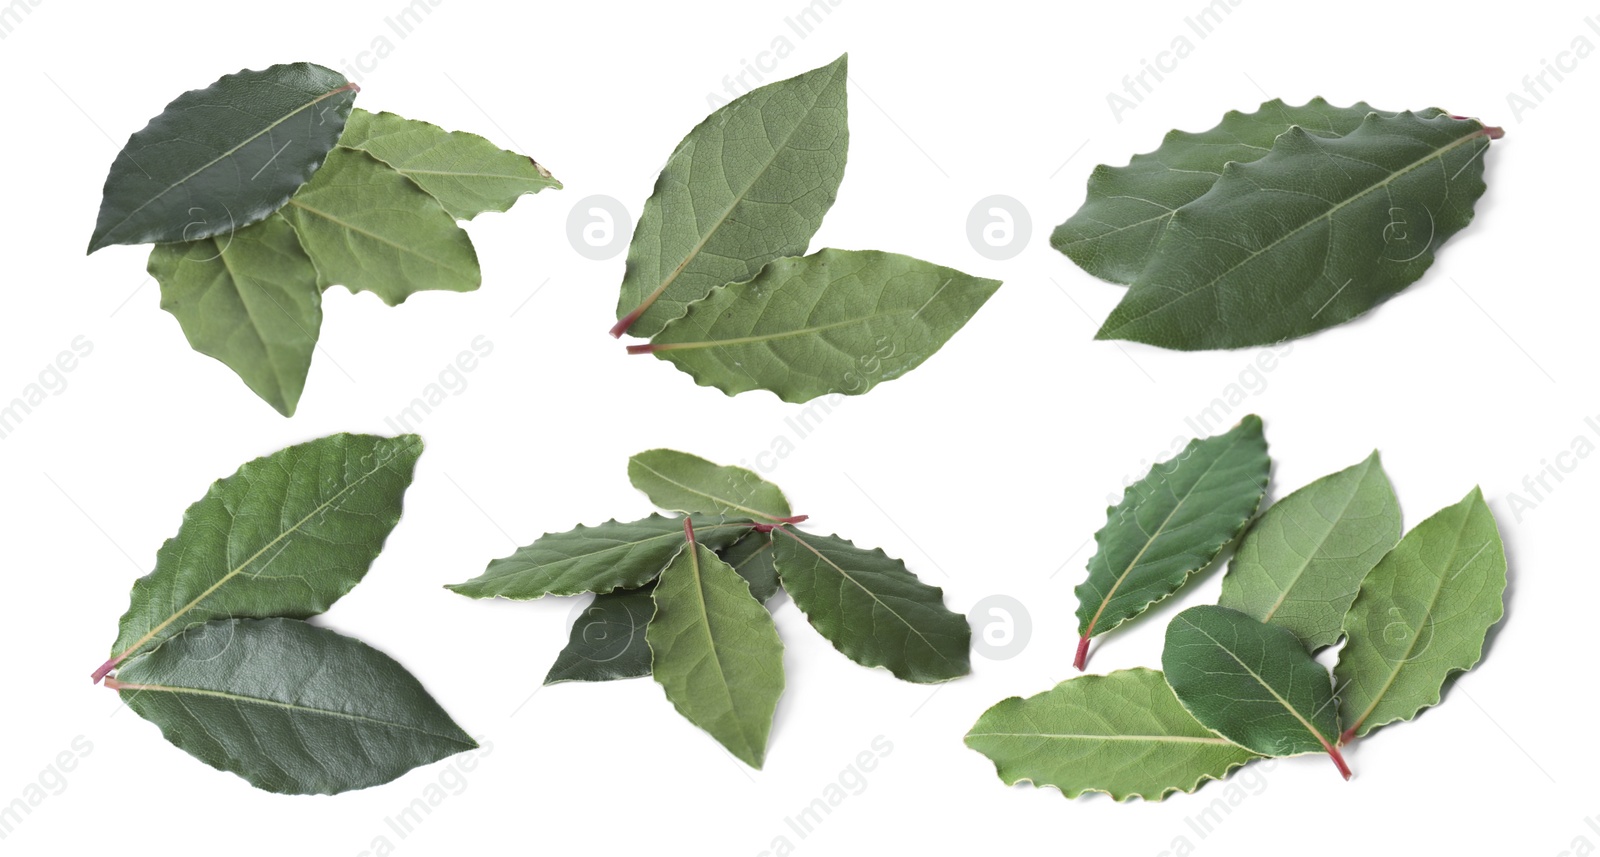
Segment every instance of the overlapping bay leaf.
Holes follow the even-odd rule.
[[[1313,651],[1332,645],[1343,633],[1345,615],[1364,578],[1401,537],[1401,518],[1397,499],[1375,451],[1366,460],[1304,486],[1269,508],[1252,526],[1240,542],[1223,582],[1219,604],[1291,630]]]
[[[1474,488],[1463,500],[1432,515],[1408,532],[1366,577],[1343,623],[1350,640],[1342,649],[1334,673],[1340,687],[1340,705],[1346,742],[1392,722],[1407,720],[1440,701],[1444,682],[1452,674],[1470,669],[1481,659],[1488,631],[1503,617],[1507,562],[1496,522],[1479,489]]]
[[[504,150],[479,135],[458,131],[447,131],[430,123],[404,118],[389,112],[372,113],[358,108],[351,112],[339,145],[364,151],[401,173],[436,199],[455,219],[469,220],[486,211],[504,212],[521,196],[549,188],[561,188],[560,182],[530,157]]]
[[[1263,103],[1253,112],[1229,111],[1218,125],[1200,133],[1172,130],[1155,151],[1134,155],[1125,167],[1097,166],[1090,176],[1085,202],[1074,215],[1055,229],[1050,244],[1094,276],[1124,285],[1136,281],[1176,211],[1210,191],[1228,163],[1247,163],[1265,156],[1278,136],[1295,126],[1317,136],[1334,137],[1354,131],[1370,112],[1392,117],[1397,114],[1375,110],[1363,101],[1341,108],[1317,96],[1304,105],[1290,105],[1277,98]],[[1440,115],[1434,108],[1418,115],[1429,117]]]
[[[770,614],[752,595],[748,583],[708,547],[692,541],[661,574],[652,594],[656,612],[645,633],[652,653],[652,674],[679,713],[722,743],[736,757],[755,768],[762,767],[775,708],[784,686],[783,647]]]
[[[164,643],[188,627],[221,618],[308,617],[324,611],[363,578],[401,514],[402,499],[423,444],[414,434],[390,438],[367,435],[337,434],[284,449],[241,466],[235,474],[212,484],[205,496],[187,509],[177,534],[158,550],[155,570],[135,582],[110,660],[95,673],[96,681],[131,656]]]
[[[1351,774],[1336,746],[1338,735],[1338,711],[1328,670],[1316,662],[1296,636],[1285,628],[1266,624],[1238,611],[1214,605],[1200,605],[1179,613],[1168,626],[1161,663],[1166,679],[1177,699],[1201,724],[1246,749],[1268,756],[1284,756],[1326,751],[1347,780]]]
[[[471,240],[441,203],[396,170],[363,151],[340,147],[329,153],[323,167],[311,181],[289,200],[283,211],[316,266],[322,288],[340,284],[352,291],[372,291],[388,305],[396,305],[421,290],[471,291],[478,288],[482,277]]]
[[[964,617],[944,607],[942,591],[919,580],[899,561],[878,550],[865,550],[838,536],[819,536],[786,527],[774,531],[773,561],[785,589],[815,629],[844,654],[861,665],[884,667],[901,680],[926,683],[946,681],[970,673],[970,627]]]
[[[411,769],[478,746],[452,719],[412,674],[388,656],[355,639],[293,619],[220,619],[189,627],[159,646],[128,661],[108,683],[136,713],[159,726],[167,739],[210,766],[238,774],[259,789],[286,794],[332,794],[386,783]]]
[[[638,588],[655,579],[684,547],[683,519],[654,515],[632,522],[609,521],[598,526],[579,526],[567,532],[548,534],[504,557],[491,561],[483,574],[466,582],[446,586],[453,592],[475,598],[500,597],[515,600],[527,600],[550,595],[572,595]],[[701,543],[712,549],[729,546],[750,531],[750,521],[730,520],[709,523],[697,529]]]
[[[1059,789],[1065,797],[1075,798],[1088,792],[1103,792],[1120,802],[1136,797],[1155,802],[1174,792],[1193,792],[1208,780],[1224,778],[1230,770],[1259,757],[1202,726],[1180,703],[1159,671],[1133,669],[1070,679],[1045,692],[1025,699],[1012,696],[983,713],[966,736],[966,745],[992,759],[1001,780],[1012,786],[1021,780]]]
[[[1147,262],[1096,338],[1132,340],[1178,350],[1234,348],[1275,343],[1337,325],[1369,310],[1420,278],[1440,245],[1470,222],[1476,200],[1484,193],[1483,156],[1500,131],[1470,119],[1407,112],[1395,115],[1369,114],[1356,129],[1340,137],[1324,137],[1297,126],[1279,136],[1266,156],[1248,163],[1230,162],[1209,191],[1173,213]]]
[[[1074,590],[1077,596],[1080,642],[1075,665],[1084,668],[1090,639],[1116,628],[1177,591],[1194,573],[1206,568],[1248,523],[1264,496],[1271,466],[1260,418],[1251,414],[1225,434],[1191,441],[1173,460],[1153,466],[1147,476],[1127,488],[1120,503],[1108,510],[1107,523],[1095,535],[1097,551],[1089,561],[1087,579]]]
[[[654,336],[670,321],[683,315],[688,305],[727,283],[748,280],[772,259],[802,254],[835,198],[844,172],[848,146],[846,55],[829,65],[751,90],[711,113],[679,143],[664,167],[638,221],[628,251],[613,335]]]
[[[630,353],[651,353],[676,365],[700,383],[732,395],[754,389],[771,390],[784,401],[798,403],[831,393],[855,395],[907,373],[931,356],[976,313],[1002,283],[901,255],[882,252],[825,249],[809,256],[776,259],[751,280],[721,286],[667,325],[648,345],[630,346]]]
[[[558,655],[543,681],[546,685],[568,681],[606,681],[647,676],[651,671],[651,654],[645,632],[655,610],[653,598],[654,581],[640,587],[597,594],[580,613],[569,633],[569,642]]]
[[[746,468],[718,465],[701,457],[669,449],[655,449],[636,454],[628,460],[629,481],[659,508],[691,515],[702,521],[708,519],[747,518],[770,522],[783,522],[791,517],[791,509],[781,489]]]
[[[303,62],[229,74],[206,88],[184,92],[142,130],[132,135],[110,168],[89,252],[114,244],[192,241],[228,233],[260,221],[279,209],[318,169],[341,135],[358,87],[330,69]]]

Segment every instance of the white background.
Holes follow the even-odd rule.
[[[6,651],[0,804],[20,795],[80,735],[93,749],[0,846],[23,855],[184,846],[236,854],[358,854],[385,835],[399,854],[636,852],[668,846],[710,855],[758,854],[785,835],[798,853],[1161,853],[1182,836],[1196,854],[1256,855],[1373,847],[1388,853],[1564,853],[1600,809],[1588,650],[1597,589],[1592,540],[1600,461],[1561,458],[1572,470],[1536,501],[1522,483],[1571,446],[1594,414],[1593,140],[1600,58],[1585,58],[1532,109],[1513,112],[1506,96],[1581,35],[1600,45],[1578,2],[1428,10],[1391,2],[1239,5],[1203,40],[1184,24],[1204,3],[898,5],[843,0],[803,39],[784,23],[804,2],[489,4],[444,0],[405,38],[384,23],[404,2],[92,3],[35,0],[0,43],[5,95],[5,300],[0,401],[19,394],[78,335],[94,350],[0,446],[6,544],[0,630]],[[1032,639],[1010,659],[974,658],[974,674],[935,690],[852,665],[809,629],[791,602],[776,608],[788,677],[764,772],[747,770],[675,713],[650,680],[534,689],[562,644],[575,602],[474,602],[441,589],[543,533],[648,511],[624,476],[628,454],[663,445],[754,467],[798,410],[760,392],[731,399],[607,337],[624,259],[587,260],[568,242],[568,213],[586,195],[612,196],[636,215],[666,154],[709,109],[707,97],[781,36],[793,45],[772,76],[799,74],[850,50],[851,153],[840,197],[811,247],[891,249],[1007,282],[979,315],[920,370],[839,407],[769,473],[816,525],[903,558],[960,612],[995,594],[1026,604]],[[1108,500],[1241,378],[1250,384],[1226,422],[1253,411],[1266,419],[1276,497],[1381,448],[1410,526],[1480,483],[1500,521],[1511,563],[1510,616],[1486,658],[1435,710],[1354,746],[1349,784],[1320,756],[1295,759],[1156,804],[1063,799],[1053,790],[1003,786],[961,736],[999,698],[1043,691],[1071,673],[1074,595]],[[124,140],[178,94],[236,70],[304,59],[343,69],[383,35],[393,51],[367,57],[358,104],[475,132],[539,158],[567,185],[471,223],[485,282],[473,295],[421,293],[397,309],[334,289],[298,417],[281,419],[220,364],[190,351],[144,270],[146,248],[118,247],[84,257],[106,170]],[[338,430],[378,432],[480,334],[495,350],[419,428],[428,443],[401,522],[365,581],[321,620],[378,646],[409,666],[486,749],[462,786],[441,762],[374,789],[328,798],[266,795],[179,752],[87,676],[105,656],[131,585],[208,484],[250,458]],[[1258,351],[1185,354],[1090,339],[1123,290],[1088,277],[1048,246],[1048,231],[1079,205],[1090,168],[1153,148],[1168,128],[1202,129],[1271,95],[1297,103],[1316,95],[1398,109],[1437,106],[1507,127],[1487,156],[1488,195],[1421,282],[1362,320],[1297,342],[1269,373],[1251,374]],[[1149,619],[1101,640],[1092,670],[1156,664],[1167,615],[1217,596],[1215,570]],[[988,260],[966,238],[972,204],[995,193],[1015,197],[1032,215],[1030,242],[1013,260]],[[806,839],[786,825],[881,734],[894,749]],[[1194,50],[1118,122],[1106,96],[1182,34]],[[458,788],[404,839],[384,822],[443,778]],[[1237,804],[1203,837],[1187,820],[1230,793]]]

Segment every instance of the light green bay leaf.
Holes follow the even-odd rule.
[[[560,652],[545,678],[544,685],[568,681],[606,681],[645,676],[651,673],[651,653],[646,637],[646,629],[654,613],[653,582],[640,587],[597,594],[579,615],[570,632],[568,645]]]
[[[528,600],[550,595],[574,595],[637,588],[656,578],[684,547],[683,519],[654,515],[632,522],[609,521],[598,526],[579,526],[567,532],[548,534],[504,557],[491,561],[482,575],[462,583],[446,585],[449,590],[473,598],[501,597],[514,600]],[[725,521],[698,527],[701,542],[714,549],[732,544],[750,531],[749,521]]]
[[[645,633],[652,653],[652,674],[681,715],[711,735],[739,759],[756,768],[762,767],[775,708],[784,686],[782,644],[770,614],[753,596],[746,581],[704,544],[690,545],[662,572],[653,593],[655,613]]]
[[[1351,775],[1337,749],[1338,711],[1328,670],[1316,662],[1294,634],[1282,627],[1265,624],[1236,610],[1204,604],[1181,612],[1168,625],[1162,659],[1163,674],[1180,703],[1205,727],[1247,749],[1267,756],[1286,756],[1323,751],[1328,752],[1347,779]]]
[[[289,447],[241,466],[235,474],[214,482],[203,498],[186,509],[178,533],[158,550],[155,570],[134,582],[128,611],[121,618],[112,658],[95,675],[96,680],[129,656],[163,643],[189,626],[221,618],[308,617],[324,611],[363,577],[401,515],[402,499],[424,444],[415,434],[389,438],[368,435],[337,434]]]
[[[364,151],[396,170],[433,196],[455,219],[468,220],[485,211],[506,212],[520,196],[549,188],[561,189],[561,184],[532,158],[501,149],[477,134],[447,131],[431,123],[406,119],[390,112],[373,113],[358,108],[352,111],[338,145]]]
[[[1436,513],[1410,530],[1365,578],[1343,625],[1348,638],[1334,671],[1339,687],[1345,740],[1365,735],[1385,724],[1407,720],[1440,701],[1443,685],[1451,674],[1468,670],[1480,661],[1488,632],[1504,615],[1507,562],[1496,522],[1479,489],[1474,488],[1463,500]]]
[[[303,388],[318,338],[322,316],[317,272],[292,229],[282,218],[274,214],[258,224],[218,237],[178,244],[155,244],[147,268],[162,290],[161,306],[178,320],[192,348],[230,367],[254,392],[284,416],[292,416]]]
[[[286,794],[332,794],[383,784],[414,768],[478,746],[435,701],[412,674],[388,656],[354,639],[291,618],[217,620],[194,626],[125,664],[108,683],[136,713],[160,727],[167,740],[209,765],[239,775],[259,789]]]
[[[302,61],[226,75],[208,87],[183,93],[142,129],[131,136],[111,166],[89,252],[114,244],[193,241],[220,235],[257,223],[279,209],[318,169],[339,138],[358,88],[335,71]]]
[[[1312,482],[1267,509],[1242,538],[1224,578],[1219,604],[1291,630],[1313,651],[1332,645],[1341,637],[1345,616],[1365,576],[1400,539],[1401,517],[1398,502],[1376,451],[1363,462]]]
[[[1245,528],[1263,498],[1269,476],[1270,460],[1260,418],[1251,414],[1225,434],[1191,441],[1173,460],[1155,465],[1145,477],[1127,488],[1120,503],[1107,510],[1107,522],[1095,535],[1097,550],[1089,561],[1087,579],[1074,590],[1078,600],[1080,644],[1075,665],[1083,669],[1090,639],[1108,632],[1179,590],[1193,574],[1209,566],[1228,543]]]
[[[660,332],[649,345],[629,347],[630,353],[651,353],[676,365],[700,383],[732,395],[754,389],[768,389],[785,401],[798,403],[831,393],[857,395],[904,374],[928,359],[976,313],[1002,283],[901,255],[882,252],[825,249],[809,256],[776,259],[751,280],[719,287]]]
[[[659,508],[700,518],[752,518],[770,522],[786,521],[792,513],[782,490],[746,468],[719,465],[700,457],[669,449],[655,449],[636,454],[629,459],[628,472],[631,483]]]
[[[613,333],[651,337],[716,287],[749,279],[775,258],[802,254],[834,201],[845,167],[848,144],[846,77],[848,57],[842,56],[829,65],[751,90],[711,113],[679,143],[664,167],[638,221],[628,251]]]
[[[472,291],[480,286],[481,276],[476,254],[468,235],[438,201],[400,173],[363,151],[340,147],[330,152],[321,170],[281,209],[319,272],[320,286],[343,285],[351,291],[372,291],[388,305],[397,305],[419,290]]]
[[[774,533],[773,560],[784,588],[815,629],[851,660],[869,667],[884,667],[901,680],[924,683],[947,681],[970,673],[970,628],[965,617],[944,607],[942,589],[926,584],[908,571],[902,561],[889,557],[881,550],[865,550],[838,536],[819,536],[784,527]]]
[[[1280,99],[1267,100],[1254,112],[1229,111],[1219,125],[1202,132],[1170,131],[1155,151],[1134,155],[1125,167],[1097,166],[1090,176],[1085,201],[1076,213],[1053,231],[1050,244],[1094,276],[1119,284],[1132,283],[1141,272],[1175,212],[1211,189],[1228,163],[1247,163],[1265,156],[1279,135],[1296,126],[1315,136],[1340,136],[1355,130],[1373,108],[1364,102],[1338,108],[1319,96],[1300,106],[1286,104]],[[1428,110],[1422,116],[1436,116],[1442,111]],[[1398,114],[1376,111],[1387,117]]]
[[[1174,792],[1193,792],[1208,780],[1217,779],[1259,756],[1207,730],[1178,701],[1159,671],[1133,669],[1070,679],[1045,692],[1028,698],[1009,697],[982,714],[965,738],[966,745],[992,759],[1000,779],[1010,786],[1022,781],[1058,788],[1066,798],[1076,798],[1088,792],[1102,792],[1121,802],[1136,797],[1155,802]]]
[[[1483,156],[1500,131],[1473,120],[1405,113],[1392,116],[1371,113],[1356,129],[1341,137],[1321,137],[1296,126],[1278,137],[1268,155],[1249,163],[1229,163],[1210,191],[1174,213],[1143,270],[1097,334],[1097,338],[1132,340],[1178,350],[1219,349],[1271,344],[1334,326],[1366,312],[1420,278],[1443,242],[1471,221],[1474,203],[1483,192]]]

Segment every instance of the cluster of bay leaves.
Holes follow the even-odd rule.
[[[1432,108],[1417,112],[1381,112],[1362,102],[1341,109],[1317,97],[1301,107],[1270,100],[1253,113],[1229,112],[1218,126],[1201,133],[1170,131],[1156,151],[1135,155],[1125,167],[1098,166],[1090,176],[1085,203],[1052,234],[1052,245],[1094,276],[1130,288],[1097,333],[1097,338],[1129,340],[1180,350],[1239,348],[1296,338],[1348,321],[1395,295],[1422,276],[1442,243],[1471,222],[1475,203],[1484,191],[1484,154],[1502,130]]]
[[[999,281],[980,278],[911,257],[872,250],[823,249],[804,256],[842,182],[848,148],[846,55],[829,65],[752,90],[711,113],[681,141],[664,166],[639,219],[629,247],[613,335],[631,334],[652,340],[627,350],[668,360],[700,383],[731,395],[765,388],[786,402],[803,402],[826,394],[859,394],[918,367],[960,329],[1001,285]]]
[[[767,604],[784,590],[816,629],[843,654],[861,665],[884,668],[901,680],[923,683],[943,682],[969,673],[970,629],[964,617],[945,608],[941,589],[921,582],[901,561],[834,535],[816,535],[796,527],[808,517],[794,515],[782,489],[751,472],[673,450],[659,449],[636,454],[627,463],[630,482],[667,514],[626,522],[613,521],[547,535],[503,558],[493,560],[479,577],[447,588],[468,597],[522,600],[595,593],[545,679],[547,684],[568,681],[603,681],[652,675],[679,712],[751,767],[763,765],[775,708],[784,688],[783,647]]]
[[[332,285],[371,292],[392,307],[421,290],[471,291],[480,286],[481,274],[473,243],[457,221],[508,208],[522,195],[562,186],[532,158],[498,148],[480,136],[352,107],[358,87],[330,69],[302,62],[224,76],[210,86],[182,94],[129,140],[111,166],[89,252],[111,245],[154,243],[147,269],[161,287],[162,307],[175,316],[193,348],[226,364],[260,397],[285,416],[292,415],[303,390],[322,323],[322,293]]]
[[[136,580],[109,660],[95,672],[133,711],[156,724],[169,741],[211,766],[238,774],[259,789],[288,794],[332,794],[388,782],[409,770],[477,746],[403,666],[360,640],[308,623],[361,582],[401,515],[402,501],[423,447],[421,438],[339,434],[289,447],[245,464],[186,510],[177,534],[161,546],[153,572]]]
[[[967,744],[992,759],[1002,780],[1054,786],[1071,798],[1092,791],[1156,801],[1175,791],[1188,792],[1254,759],[1327,751],[1348,778],[1340,746],[1390,723],[1407,720],[1440,701],[1446,679],[1477,664],[1490,630],[1503,616],[1507,565],[1496,523],[1478,488],[1403,535],[1399,504],[1377,454],[1298,489],[1256,516],[1267,489],[1270,465],[1261,419],[1252,415],[1224,434],[1191,442],[1172,460],[1154,466],[1109,512],[1084,582],[1076,588],[1081,637],[1077,666],[1082,669],[1090,640],[1122,625],[1174,594],[1238,539],[1217,604],[1196,606],[1176,614],[1166,629],[1161,671],[1140,668],[1073,678],[1036,697],[1005,699],[983,714],[966,737]],[[1343,639],[1332,673],[1315,656]]]

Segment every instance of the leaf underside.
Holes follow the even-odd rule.
[[[1001,780],[1010,786],[1022,781],[1057,788],[1069,799],[1091,792],[1102,792],[1121,802],[1137,797],[1156,802],[1175,792],[1193,792],[1208,780],[1224,778],[1232,769],[1260,757],[1220,737],[1200,724],[1177,700],[1161,673],[1147,668],[1075,677],[1030,698],[1009,697],[984,712],[966,736],[966,745],[992,759]]]
[[[750,280],[721,285],[655,336],[649,346],[637,347],[673,363],[702,386],[712,386],[730,395],[755,389],[767,389],[786,402],[800,403],[828,394],[857,395],[900,376],[921,364],[952,337],[1002,284],[998,281],[981,278],[906,256],[882,252],[825,249],[809,256],[775,259]]]
[[[1260,417],[1250,415],[1225,434],[1191,441],[1174,459],[1153,466],[1147,476],[1127,488],[1119,504],[1108,509],[1106,524],[1094,535],[1098,550],[1089,561],[1087,579],[1075,589],[1080,636],[1086,639],[1107,633],[1178,591],[1193,574],[1207,567],[1247,524],[1264,496],[1271,465]]]
[[[1219,604],[1291,630],[1313,651],[1332,645],[1342,634],[1345,616],[1365,576],[1400,539],[1401,519],[1398,502],[1376,451],[1361,463],[1314,481],[1268,508],[1244,535],[1224,576]]]
[[[1304,105],[1286,105],[1280,98],[1267,101],[1250,114],[1230,110],[1216,127],[1197,133],[1175,130],[1168,133],[1155,151],[1134,155],[1125,167],[1097,166],[1090,176],[1085,201],[1075,214],[1053,231],[1050,244],[1092,275],[1117,284],[1131,284],[1142,271],[1175,212],[1208,192],[1230,162],[1247,163],[1265,156],[1279,135],[1297,126],[1316,136],[1337,137],[1355,130],[1373,109],[1363,101],[1340,108],[1317,96]],[[1436,116],[1442,111],[1428,110],[1422,116]],[[1384,117],[1397,114],[1377,110]]]
[[[924,683],[946,681],[970,673],[970,628],[965,617],[944,607],[942,590],[922,582],[899,560],[888,557],[882,550],[865,550],[838,536],[820,536],[785,528],[774,534],[773,560],[783,586],[814,628],[847,657],[867,667],[884,667],[901,680]]]
[[[192,627],[124,665],[112,683],[132,710],[159,726],[167,740],[209,765],[239,775],[258,788],[284,794],[334,794],[389,782],[407,771],[477,746],[407,670],[388,656],[355,639],[293,619],[221,619]]]
[[[772,522],[784,520],[791,515],[791,509],[781,489],[746,468],[718,465],[703,458],[669,449],[655,449],[636,454],[629,459],[628,474],[633,486],[645,494],[657,508],[693,516],[697,520],[756,519]]]
[[[226,75],[207,88],[185,92],[141,130],[132,135],[111,166],[89,252],[114,244],[192,241],[224,234],[259,222],[278,210],[318,169],[339,138],[356,93],[356,87],[331,69],[303,62]]]
[[[689,305],[723,284],[748,280],[772,259],[802,254],[836,196],[848,153],[846,56],[829,65],[754,89],[711,113],[680,142],[663,169],[640,216],[629,247],[616,315],[625,322],[616,331],[651,338],[668,322],[683,315]]]
[[[1495,520],[1477,487],[1464,499],[1418,524],[1381,560],[1363,582],[1343,624],[1350,640],[1341,651],[1334,673],[1341,690],[1340,705],[1346,739],[1363,736],[1388,723],[1407,720],[1440,701],[1443,685],[1451,674],[1470,669],[1481,659],[1487,633],[1504,615],[1507,562]]]
[[[655,614],[645,633],[652,653],[652,674],[676,709],[692,723],[709,733],[742,762],[761,768],[776,706],[784,686],[782,645],[770,614],[752,595],[746,582],[702,543],[682,552],[662,574],[653,592]]]
[[[1221,349],[1271,344],[1334,326],[1364,313],[1419,279],[1444,241],[1471,221],[1474,203],[1483,192],[1483,156],[1495,131],[1474,120],[1405,113],[1391,116],[1370,113],[1357,129],[1342,137],[1321,137],[1296,126],[1278,137],[1268,155],[1249,163],[1229,163],[1211,189],[1173,214],[1146,265],[1097,334],[1097,338],[1131,340],[1178,350]]]

